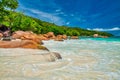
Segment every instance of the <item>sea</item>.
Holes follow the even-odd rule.
[[[54,62],[41,62],[41,60],[39,59],[35,59],[34,55],[32,58],[30,55],[34,54],[43,54],[47,52],[47,51],[36,50],[28,49],[19,49],[21,48],[13,49],[5,49],[1,48],[0,51],[0,80],[120,80],[120,37],[100,38],[91,38],[81,37],[78,39],[70,39],[62,41],[57,41],[51,40],[47,41],[43,41],[45,47],[46,46],[50,51],[51,52],[56,52],[61,54],[62,58],[61,60],[57,60]]]

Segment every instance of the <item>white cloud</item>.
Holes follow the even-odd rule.
[[[115,27],[110,30],[120,30],[120,28],[119,27]]]
[[[64,15],[66,14],[62,11],[60,10],[62,9],[58,9],[55,11],[56,12],[52,14],[57,15]]]
[[[71,23],[69,22],[65,23],[68,25]]]
[[[97,28],[92,29],[88,28],[87,29],[87,30],[91,30],[100,31],[115,31],[120,30],[120,28],[118,27],[114,27],[110,29]]]
[[[87,30],[92,30],[89,28],[87,28]]]
[[[54,13],[58,15],[59,14],[64,15],[64,12],[56,12],[58,13]]]
[[[35,9],[29,8],[25,8],[24,6],[24,10],[27,10],[31,12],[32,13],[36,14],[36,16],[39,16],[37,17],[43,20],[55,23],[59,25],[63,25],[64,21],[61,17],[58,16],[53,14],[54,13],[49,13]]]
[[[62,11],[60,10],[62,9],[58,9],[54,11],[59,12]]]
[[[61,18],[50,13],[42,12],[44,11],[36,10],[32,9],[31,11],[34,13],[35,13],[41,17],[47,18],[49,20],[55,23],[62,24],[63,22],[62,18]]]

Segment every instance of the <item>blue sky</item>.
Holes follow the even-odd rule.
[[[65,25],[73,27],[79,27],[90,30],[107,31],[108,31],[116,35],[120,35],[120,0],[19,0],[19,6],[17,10],[20,11],[24,11],[24,13],[30,16],[32,16],[40,19],[46,21],[54,23],[58,25]]]

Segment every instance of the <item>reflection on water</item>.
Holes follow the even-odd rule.
[[[43,51],[28,49],[0,49],[0,80],[119,80],[120,78],[120,53],[119,55],[120,49],[120,43],[118,42],[106,42],[102,41],[84,40],[66,40],[68,41],[60,42],[48,41],[44,41],[45,44],[44,44],[50,51],[54,52],[58,52],[62,55],[63,59],[55,62],[48,62],[44,59],[45,58],[40,56],[41,53],[47,53],[47,51]]]

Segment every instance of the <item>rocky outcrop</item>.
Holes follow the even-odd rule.
[[[38,36],[40,40],[50,40],[48,38],[41,34],[38,35]]]
[[[65,35],[62,35],[62,38],[66,40],[68,38],[67,35],[63,34]]]
[[[31,34],[29,35],[24,35],[20,38],[23,40],[31,40],[36,42],[42,44],[41,39],[35,34]]]
[[[99,37],[99,34],[93,34],[93,37]]]
[[[56,38],[53,40],[58,41],[64,41],[64,40],[60,38]]]
[[[46,61],[52,62],[58,59],[62,59],[61,55],[59,53],[53,52],[48,52],[50,53],[42,54],[42,56],[43,56],[48,60]]]
[[[24,36],[25,35],[29,35],[33,33],[31,32],[27,32],[21,31],[17,31],[12,34],[12,38],[17,39],[22,39],[20,38]]]
[[[108,38],[108,36],[104,36],[101,38]]]
[[[0,38],[4,36],[2,35],[4,34],[0,33]]]
[[[29,40],[32,40],[38,43],[41,43],[42,40],[47,40],[54,39],[56,41],[62,41],[67,39],[67,35],[59,35],[55,36],[53,32],[49,32],[45,34],[38,34],[38,35],[30,31],[17,31],[13,33],[12,38],[15,39]]]
[[[98,35],[100,34],[94,34],[93,37],[96,38],[108,38],[108,36]]]
[[[57,35],[55,39],[53,40],[58,41],[63,41],[63,35]]]
[[[54,39],[55,37],[54,33],[52,32],[48,32],[47,34],[48,38]]]
[[[49,32],[45,34],[42,35],[45,37],[49,40],[50,39],[55,39],[55,36],[53,32]]]
[[[62,41],[67,39],[67,35],[57,35],[55,39],[55,41]]]
[[[48,50],[46,47],[42,46],[31,40],[19,40],[17,41],[0,41],[0,48],[26,48],[37,49]]]
[[[41,44],[42,43],[40,37],[36,34],[30,31],[24,31],[26,32],[22,31],[17,31],[13,33],[12,38],[15,39],[30,40],[31,40]]]
[[[79,37],[77,36],[71,36],[71,39],[79,39]]]

